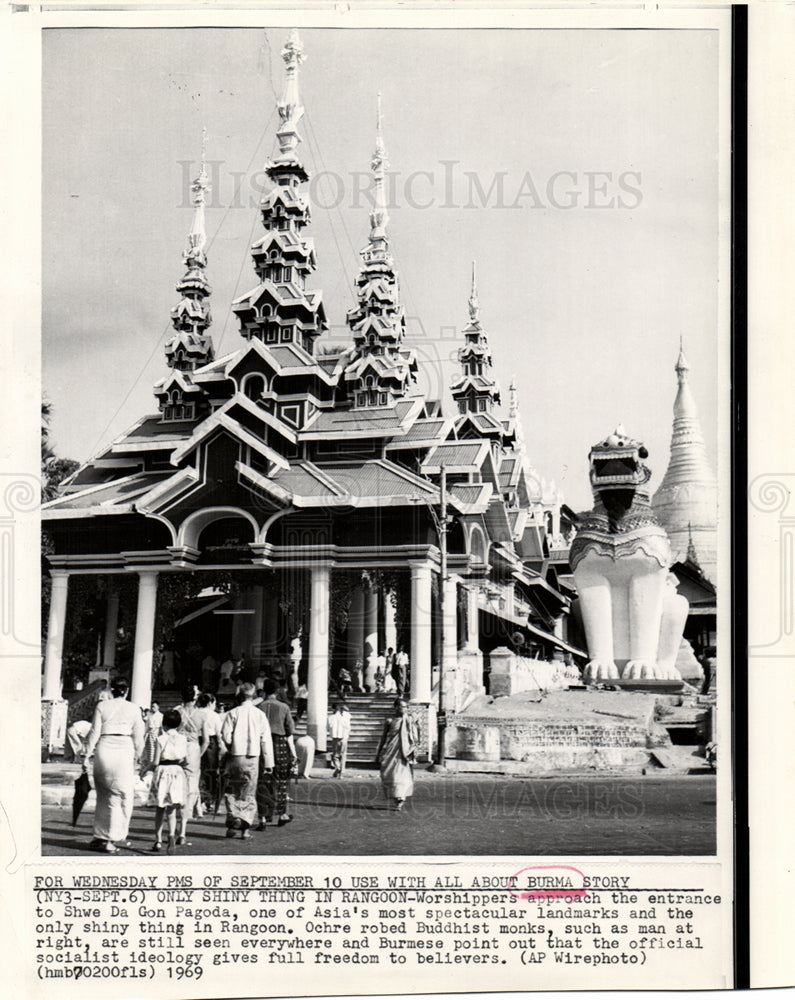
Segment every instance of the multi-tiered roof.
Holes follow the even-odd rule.
[[[265,233],[250,248],[259,285],[233,303],[244,344],[230,354],[215,359],[207,329],[210,323],[204,229],[206,173],[203,167],[194,186],[195,217],[185,258],[188,271],[178,287],[183,297],[172,315],[176,333],[165,348],[170,374],[155,388],[161,411],[147,416],[78,470],[65,485],[63,495],[45,510],[45,520],[74,522],[89,517],[124,528],[115,565],[132,557],[184,567],[201,559],[201,527],[224,510],[251,523],[250,563],[270,566],[288,558],[289,520],[312,513],[313,523],[296,534],[303,545],[334,544],[339,559],[353,546],[388,543],[404,554],[435,539],[427,506],[439,503],[440,472],[445,468],[449,511],[458,523],[451,537],[451,565],[462,572],[494,572],[509,585],[536,589],[549,617],[567,603],[554,586],[539,497],[523,452],[513,449],[515,415],[501,420],[487,337],[481,324],[474,276],[460,361],[463,372],[451,391],[461,413],[446,417],[441,401],[426,398],[416,385],[416,354],[405,342],[405,315],[387,234],[386,159],[379,101],[373,170],[374,196],[369,235],[355,287],[356,303],[348,314],[352,345],[324,345],[326,322],[321,293],[304,287],[316,264],[314,245],[306,231],[311,211],[302,187],[309,176],[298,156],[301,105],[298,74],[304,51],[294,31],[282,51],[287,76],[279,104],[278,155],[265,167],[272,186],[260,205]]]

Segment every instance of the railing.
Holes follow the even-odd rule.
[[[90,684],[82,690],[69,695],[66,699],[68,703],[67,718],[67,726],[71,726],[75,721],[92,719],[101,691],[107,686],[103,680],[97,680]]]

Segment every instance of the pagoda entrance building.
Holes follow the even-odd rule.
[[[256,286],[233,303],[242,339],[239,350],[216,358],[212,338],[204,211],[208,184],[204,166],[193,186],[195,212],[165,354],[168,372],[154,389],[157,408],[77,470],[42,514],[51,539],[49,625],[43,680],[44,702],[58,702],[64,687],[64,638],[87,599],[99,605],[97,664],[130,674],[132,701],[146,708],[155,688],[178,684],[187,662],[244,655],[254,669],[269,672],[278,659],[308,691],[308,731],[324,751],[329,692],[343,669],[362,667],[363,685],[373,688],[376,654],[390,647],[409,653],[410,701],[429,743],[436,704],[458,709],[483,691],[484,654],[521,636],[548,657],[575,650],[563,638],[571,595],[558,588],[549,545],[553,515],[535,494],[522,440],[517,441],[514,400],[507,420],[500,417],[487,337],[481,324],[474,276],[457,377],[449,401],[427,399],[418,389],[416,353],[404,342],[405,320],[398,276],[387,234],[384,145],[379,116],[373,160],[374,204],[349,318],[350,342],[341,346],[325,342],[326,318],[322,294],[311,287],[316,261],[305,184],[309,176],[298,156],[302,45],[294,32],[282,52],[287,72],[279,107],[278,154],[265,167],[271,186],[260,207],[264,233],[251,247]],[[448,573],[441,579],[443,547]]]

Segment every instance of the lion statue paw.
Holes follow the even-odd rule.
[[[591,660],[585,668],[584,675],[585,684],[591,684],[619,679],[619,672],[614,662],[603,662],[595,660]]]

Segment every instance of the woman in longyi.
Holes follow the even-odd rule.
[[[126,842],[134,803],[135,763],[143,748],[144,726],[140,708],[127,700],[128,685],[126,680],[120,679],[111,684],[112,699],[100,702],[97,706],[87,741],[85,770],[92,756],[96,799],[93,847],[106,853],[118,853],[117,841]]]

